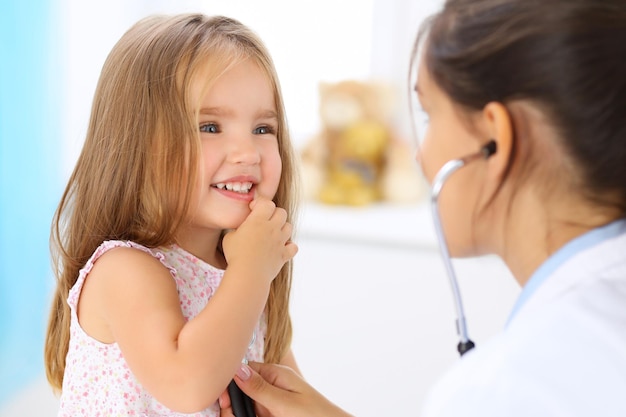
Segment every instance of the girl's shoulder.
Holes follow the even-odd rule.
[[[111,241],[104,241],[96,250],[81,272],[83,274],[93,273],[93,270],[97,262],[97,269],[106,274],[129,276],[139,278],[143,275],[151,276],[156,275],[175,277],[177,273],[176,269],[169,261],[162,251],[158,248],[149,248],[143,245],[131,241],[127,241],[109,240]]]
[[[99,245],[80,271],[78,279],[71,290],[68,299],[71,306],[76,304],[80,295],[83,286],[87,277],[93,274],[95,268],[98,275],[123,276],[129,274],[137,276],[156,273],[172,275],[176,274],[175,268],[168,263],[164,255],[158,249],[152,249],[140,244],[130,241],[112,240],[108,240]]]

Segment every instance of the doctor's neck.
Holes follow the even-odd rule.
[[[498,253],[510,270],[520,285],[524,286],[533,273],[550,257],[570,241],[596,228],[607,224],[620,217],[614,209],[600,210],[596,207],[574,202],[568,203],[564,200],[551,207],[546,207],[537,194],[529,191],[519,194],[516,199],[518,215],[514,215],[506,222],[504,234],[506,237],[499,249]]]
[[[503,259],[520,285],[524,286],[533,273],[550,257],[570,241],[594,229],[605,225],[624,216],[623,212],[614,204],[601,204],[598,200],[609,200],[608,196],[602,199],[588,197],[574,176],[573,171],[568,161],[558,149],[558,140],[543,141],[539,152],[535,149],[531,171],[514,165],[498,196],[492,204],[500,206],[490,208],[487,218],[483,220],[486,229],[491,221],[495,220],[497,226],[491,228],[491,232],[498,240],[494,241],[493,251]],[[534,124],[533,130],[544,133],[534,137],[545,138],[551,128]],[[535,139],[525,143],[538,143]]]

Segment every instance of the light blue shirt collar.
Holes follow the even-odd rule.
[[[532,296],[539,287],[566,261],[584,250],[616,236],[626,233],[626,219],[621,219],[592,230],[570,241],[552,255],[536,270],[523,288],[521,293],[517,300],[509,317],[507,322],[507,326],[521,308]]]

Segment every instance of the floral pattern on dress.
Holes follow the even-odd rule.
[[[217,403],[198,413],[184,414],[174,412],[161,404],[144,389],[131,372],[117,343],[105,344],[89,336],[80,326],[76,311],[82,287],[96,260],[109,250],[118,247],[129,247],[144,251],[159,260],[170,272],[177,286],[182,313],[186,320],[190,320],[202,311],[221,282],[224,271],[214,267],[175,245],[155,249],[151,249],[130,241],[105,241],[97,249],[80,272],[77,281],[70,291],[67,301],[71,309],[70,338],[58,417],[120,417],[124,416],[149,417],[180,417],[184,416],[201,417],[216,417],[220,415],[219,407]],[[250,347],[247,356],[250,360],[263,361],[263,342],[266,329],[265,320],[262,316],[255,331],[257,336],[254,345]]]

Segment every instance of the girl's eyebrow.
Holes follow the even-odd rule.
[[[235,113],[231,110],[218,107],[211,107],[209,108],[201,108],[199,112],[200,114],[209,115],[224,116],[228,116],[233,114]]]
[[[278,115],[276,111],[272,110],[263,110],[258,113],[258,117],[262,119],[278,119]]]
[[[236,113],[231,109],[224,108],[218,107],[209,107],[207,108],[200,108],[199,114],[205,115],[222,116],[227,117],[232,116]],[[278,115],[276,111],[271,109],[262,110],[257,113],[257,117],[261,119],[278,119]]]

